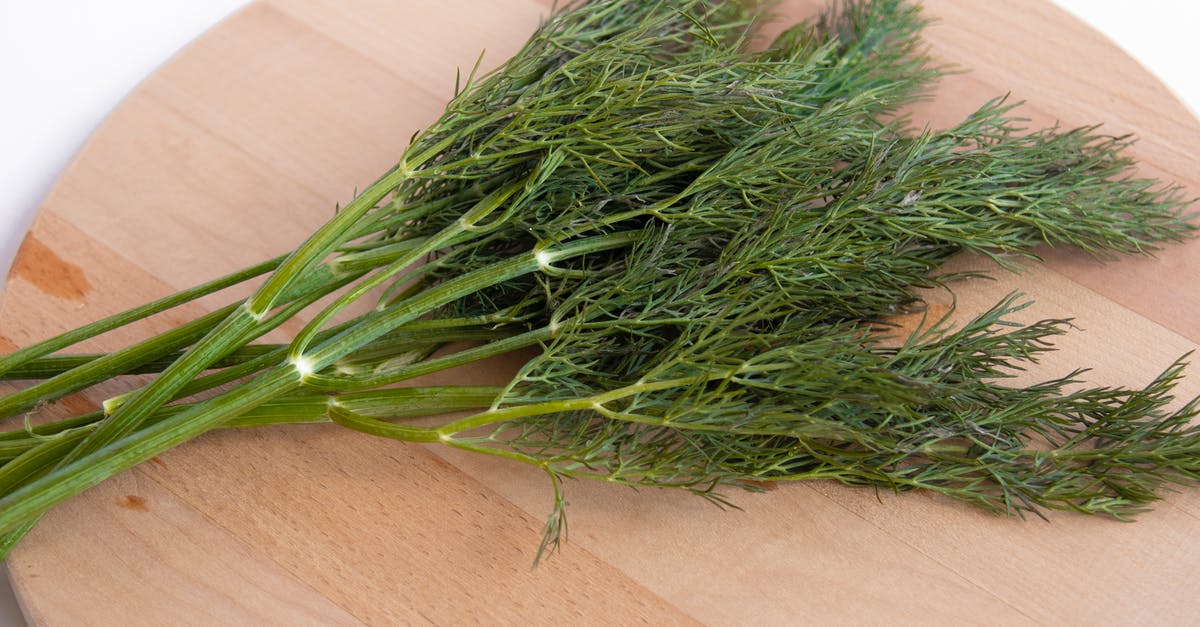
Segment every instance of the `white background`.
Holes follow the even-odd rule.
[[[15,250],[36,209],[58,175],[93,130],[130,90],[177,50],[249,0],[0,0],[0,277],[5,276]],[[1173,89],[1195,111],[1200,111],[1200,74],[1193,63],[1199,58],[1194,41],[1200,31],[1200,4],[1190,0],[1054,0],[1118,42]],[[0,626],[24,624],[0,568]]]

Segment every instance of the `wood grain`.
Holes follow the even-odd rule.
[[[1175,493],[1134,525],[1056,514],[1049,523],[998,518],[928,495],[893,496],[817,482],[734,498],[744,511],[722,511],[686,495],[626,491],[605,485],[569,484],[572,533],[567,549],[537,569],[529,569],[550,498],[544,477],[530,469],[449,451],[372,439],[330,426],[210,434],[98,487],[52,512],[7,562],[23,608],[33,624],[216,624],[569,623],[610,624],[963,623],[1185,623],[1200,620],[1200,599],[1190,592],[1200,569],[1200,493]],[[440,2],[266,0],[252,5],[205,35],[140,86],[97,131],[49,195],[10,275],[0,310],[0,346],[22,345],[291,248],[394,160],[412,132],[431,122],[452,90],[454,70],[473,66],[481,48],[494,66],[518,48],[550,3],[531,0],[451,0]],[[946,127],[989,98],[1011,93],[1035,125],[1103,122],[1114,135],[1135,131],[1144,172],[1200,190],[1200,124],[1157,81],[1101,37],[1042,0],[926,0],[938,23],[928,34],[937,58],[973,70],[947,79],[934,100],[914,108],[915,119]],[[1200,341],[1200,242],[1104,265],[1066,250],[1046,250],[1047,264],[959,291],[958,312],[979,311],[1015,288],[1037,300],[1029,319],[1074,315],[1079,327],[1032,377],[1060,374],[1087,363],[1097,384],[1142,384]],[[220,301],[211,299],[93,341],[99,350],[177,324]],[[40,410],[47,415],[91,406],[119,389],[105,385]],[[439,381],[503,381],[513,362],[483,364]],[[795,0],[780,5],[781,24],[810,15],[819,3]],[[1193,374],[1181,393],[1200,394],[1200,380]]]

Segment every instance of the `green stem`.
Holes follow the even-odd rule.
[[[103,412],[95,411],[40,425],[23,427],[0,433],[0,441],[6,441],[16,439],[21,439],[33,436],[51,436],[71,428],[92,423],[105,417]]]
[[[383,310],[364,315],[360,322],[320,344],[304,356],[314,372],[322,369],[346,353],[348,347],[357,348],[398,326],[453,300],[514,278],[550,267],[557,260],[629,246],[641,235],[637,232],[621,232],[590,238],[515,255],[509,258],[452,279]],[[448,300],[444,294],[455,294]]]
[[[263,318],[299,278],[310,272],[338,246],[343,243],[356,224],[367,212],[376,207],[383,198],[411,176],[408,166],[403,163],[393,168],[365,190],[333,218],[324,224],[286,258],[286,259],[245,304],[247,314],[252,318]]]
[[[144,364],[174,353],[209,335],[230,316],[242,310],[238,305],[229,305],[163,333],[108,354],[68,371],[11,394],[0,399],[0,418],[31,409],[39,403],[73,393],[120,374],[128,373]],[[312,273],[306,280],[294,286],[285,299],[306,304],[335,290],[360,275],[336,276],[328,270]],[[246,343],[249,339],[235,345],[231,343],[229,350]],[[275,327],[262,325],[263,333]],[[270,324],[276,326],[283,322],[282,318]]]
[[[350,369],[370,370],[377,369],[387,362],[395,360],[421,360],[447,344],[457,342],[487,341],[508,338],[513,334],[505,330],[448,325],[441,328],[417,325],[415,321],[401,330],[387,335],[340,360],[336,365],[339,370]],[[269,350],[256,350],[254,357],[192,380],[178,390],[172,400],[182,399],[252,375],[284,361],[288,353],[289,345],[249,345],[256,348],[260,346]],[[106,400],[104,406],[110,412],[128,400],[135,391]],[[323,332],[318,337],[329,337],[351,323],[346,323]]]
[[[397,259],[409,255],[412,250],[425,244],[427,238],[413,238],[387,244],[375,246],[365,250],[340,254],[330,261],[336,272],[363,272],[393,263]]]
[[[273,316],[264,320],[250,314],[245,306],[238,307],[218,325],[162,372],[154,382],[136,391],[121,405],[65,459],[64,463],[93,452],[135,430],[153,411],[174,399],[178,391],[201,372],[239,347],[272,330],[320,298],[356,278],[349,276],[324,285],[289,304]]]
[[[243,282],[273,270],[283,261],[283,257],[277,257],[172,295],[103,319],[43,341],[17,350],[0,358],[0,374],[6,373],[37,358],[45,356],[104,333]]]
[[[171,397],[152,384],[116,412],[74,450],[83,453],[54,471],[30,482],[0,500],[0,532],[7,533],[34,521],[49,508],[118,473],[200,435],[252,409],[301,386],[308,376],[396,327],[480,289],[536,271],[557,260],[627,246],[637,240],[637,232],[599,236],[524,254],[460,276],[431,288],[383,312],[365,315],[362,321],[316,347],[302,370],[299,363],[290,360],[234,389],[102,446],[85,447],[90,440],[99,443],[106,441],[97,435],[120,418],[123,411],[145,418]],[[237,339],[253,327],[257,319],[242,307],[196,346],[165,372],[159,381],[188,372],[219,358],[229,343],[220,341],[225,335]],[[166,387],[169,392],[180,386]]]
[[[169,416],[124,438],[27,483],[0,499],[0,530],[7,534],[33,522],[52,506],[112,476],[192,439],[225,422],[232,416],[241,415],[298,386],[301,378],[291,366],[282,366],[267,373],[248,384]]]
[[[52,438],[40,440],[0,467],[0,494],[6,494],[23,484],[48,472],[56,466],[58,462],[94,430],[96,423],[61,432]]]
[[[553,338],[553,331],[548,328],[542,328],[455,352],[451,354],[401,366],[367,376],[360,377],[313,375],[304,381],[308,387],[319,390],[338,391],[364,390],[394,384],[428,374],[442,371],[494,357],[511,353],[515,351],[546,342]]]
[[[235,311],[237,306],[228,306],[156,336],[88,362],[78,367],[8,395],[0,399],[0,418],[31,409],[39,403],[73,393],[110,378],[116,373],[126,373],[146,363],[174,353],[203,337],[213,325]]]
[[[413,442],[434,442],[439,439],[439,435],[435,429],[426,427],[396,424],[362,416],[332,401],[327,408],[327,414],[333,422],[356,430],[374,435],[388,437],[392,439]],[[380,429],[379,426],[386,426],[386,429]]]
[[[38,380],[51,378],[83,366],[106,356],[111,353],[53,355],[37,358],[14,368],[0,375],[0,380]],[[265,353],[275,349],[275,345],[249,345],[235,351],[212,365],[213,368],[224,368],[240,364],[258,357]],[[160,358],[133,366],[121,373],[131,375],[159,373],[182,354],[175,352]]]
[[[684,386],[693,385],[702,381],[723,378],[724,374],[642,383],[637,383],[587,397],[550,401],[490,409],[484,412],[447,423],[437,429],[438,433],[446,437],[470,431],[488,425],[531,416],[603,408],[603,404],[638,394]]]
[[[242,428],[286,424],[308,424],[329,422],[328,407],[333,400],[340,406],[361,415],[389,419],[417,418],[488,407],[504,390],[500,386],[421,386],[330,395],[308,392],[282,397],[251,409],[223,424],[220,428]],[[100,412],[93,412],[63,422],[60,428],[40,433],[28,431],[14,431],[6,435],[21,436],[0,440],[0,491],[4,495],[27,480],[30,476],[19,466],[32,464],[36,470],[47,471],[78,442],[95,428],[104,415]],[[163,406],[148,419],[147,424],[154,424],[167,417],[185,410],[195,404]]]
[[[352,236],[362,234],[364,226],[357,221],[411,174],[404,162],[392,169],[351,202],[345,209],[322,227],[285,259],[254,295],[232,311],[148,386],[142,388],[62,459],[67,465],[73,460],[87,457],[136,429],[153,412],[171,399],[188,381],[239,346],[278,325],[300,309],[292,307],[267,321],[267,316],[275,304],[294,291],[304,275],[318,274],[310,271],[341,243]],[[357,277],[351,275],[344,280],[335,281],[335,289]],[[6,537],[5,542],[10,546],[16,539]],[[38,517],[34,515],[24,522],[31,523]]]
[[[253,408],[222,426],[240,428],[270,425],[327,422],[330,399],[359,414],[390,417],[396,419],[428,416],[483,407],[491,404],[504,389],[490,386],[459,387],[452,386],[401,388],[335,396],[309,394],[294,398],[285,398]],[[7,493],[16,486],[44,475],[57,466],[59,460],[88,435],[89,429],[85,426],[72,431],[60,433],[59,437],[39,440],[37,445],[18,458],[0,467],[0,494]],[[32,528],[39,516],[35,516],[0,537],[0,561]],[[161,408],[154,417],[155,421],[181,413],[185,407],[172,406]]]
[[[310,320],[294,339],[290,353],[293,359],[300,357],[324,325],[335,315],[349,305],[425,257],[442,248],[463,233],[472,229],[474,223],[490,214],[524,186],[526,182],[522,180],[486,196],[454,223],[393,260],[376,274],[361,282],[345,293]]]
[[[550,339],[551,335],[547,329],[513,335],[509,332],[476,327],[490,321],[479,317],[452,319],[418,320],[348,356],[357,364],[361,360],[385,362],[416,346],[428,346],[430,351],[449,342],[489,340],[486,344],[458,351],[446,356],[423,360],[389,369],[385,373],[360,377],[317,375],[313,378],[325,379],[328,385],[315,385],[311,379],[308,386],[314,390],[347,391],[386,386],[518,350]],[[179,390],[174,400],[209,390],[256,373],[280,362],[286,357],[288,345],[264,346],[271,350],[251,360],[196,379]],[[105,412],[97,411],[57,421],[0,432],[0,451],[5,442],[49,437],[72,428],[91,424],[105,418]],[[106,406],[114,408],[125,402],[126,398],[119,396],[105,402]],[[164,406],[163,410],[177,410],[179,406]]]

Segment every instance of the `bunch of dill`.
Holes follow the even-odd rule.
[[[919,40],[925,21],[918,8],[897,0],[844,0],[755,52],[749,44],[759,7],[741,2],[597,0],[573,3],[546,21],[521,52],[493,74],[468,78],[439,121],[414,140],[393,168],[290,254],[0,358],[0,374],[41,381],[0,400],[6,416],[121,374],[156,372],[157,378],[89,414],[0,434],[0,527],[9,548],[47,508],[97,482],[214,428],[328,421],[380,436],[446,445],[533,464],[550,474],[556,497],[543,548],[557,544],[565,522],[561,478],[596,478],[629,485],[682,488],[723,503],[725,485],[753,489],[765,480],[826,479],[898,490],[923,488],[1004,513],[1060,508],[1124,518],[1143,510],[1164,483],[1191,484],[1200,479],[1200,429],[1189,425],[1200,403],[1170,409],[1181,362],[1143,389],[1081,388],[1075,375],[1022,387],[1003,384],[1014,368],[1035,359],[1068,324],[1057,319],[1020,327],[1004,320],[1024,304],[1012,297],[955,330],[942,323],[895,341],[884,329],[887,317],[919,306],[918,290],[965,278],[937,272],[949,257],[966,249],[1005,261],[1043,243],[1070,245],[1098,255],[1143,252],[1194,232],[1178,190],[1132,176],[1124,139],[1100,136],[1093,129],[1025,131],[1003,100],[992,101],[951,130],[916,132],[896,111],[926,93],[939,72]],[[120,351],[101,355],[54,354],[96,334],[269,272],[251,297]],[[394,387],[413,377],[532,347],[537,350],[507,386]],[[255,344],[257,338],[299,314],[310,320],[288,345]],[[334,324],[340,312],[367,297],[378,302],[370,312]],[[410,422],[462,409],[466,417]]]

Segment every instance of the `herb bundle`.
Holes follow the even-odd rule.
[[[969,278],[938,272],[952,254],[973,250],[1009,264],[1044,243],[1070,245],[1100,256],[1143,252],[1193,234],[1179,190],[1132,176],[1124,139],[1101,136],[1093,129],[1027,131],[1004,100],[992,101],[951,130],[915,131],[896,111],[926,93],[939,73],[920,41],[922,13],[899,0],[843,0],[819,17],[791,28],[761,51],[749,47],[758,7],[748,2],[597,0],[573,3],[549,19],[515,57],[490,75],[466,77],[440,120],[412,141],[397,164],[290,254],[0,357],[0,376],[34,382],[0,400],[3,416],[36,410],[38,404],[126,374],[158,373],[150,383],[105,402],[96,412],[0,433],[0,531],[9,550],[46,509],[92,485],[214,428],[327,421],[378,436],[445,445],[533,464],[549,473],[556,496],[543,547],[556,545],[565,526],[562,478],[594,478],[621,484],[680,488],[723,503],[722,487],[757,488],[761,481],[823,479],[896,490],[927,489],[1002,513],[1056,508],[1127,518],[1145,509],[1164,485],[1200,481],[1200,400],[1176,406],[1170,392],[1184,372],[1180,361],[1143,389],[1088,388],[1073,375],[1023,387],[1004,384],[1014,370],[1036,359],[1069,325],[1064,319],[1019,326],[1005,320],[1025,303],[1013,296],[956,329],[942,321],[904,337],[889,337],[887,317],[920,307],[919,290]],[[90,355],[62,353],[90,337],[265,274],[253,296],[116,352]],[[395,387],[414,377],[529,348],[536,352],[507,386]],[[286,346],[255,343],[258,338],[301,314],[310,321]],[[345,313],[366,298],[375,306],[360,316]]]

